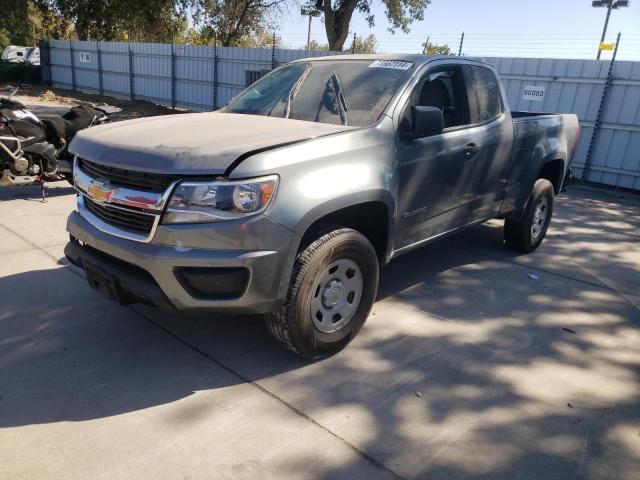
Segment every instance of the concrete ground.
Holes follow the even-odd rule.
[[[90,290],[80,272],[64,262],[65,218],[74,205],[73,190],[61,183],[51,187],[48,204],[40,203],[36,187],[0,192],[0,478],[147,478],[151,479],[248,478],[378,478],[637,479],[640,464],[640,198],[578,186],[559,196],[553,225],[543,246],[534,255],[515,255],[501,246],[501,222],[492,222],[400,258],[382,270],[379,298],[363,331],[347,349],[327,361],[305,362],[280,349],[269,337],[259,317],[223,317],[197,320],[170,316],[148,307],[117,307]]]

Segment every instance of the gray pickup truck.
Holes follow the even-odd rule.
[[[353,55],[298,60],[276,69],[242,92],[220,111],[139,119],[95,127],[79,133],[69,148],[75,156],[74,175],[78,207],[68,218],[69,243],[64,251],[70,262],[84,269],[90,286],[121,304],[142,303],[191,314],[264,313],[268,329],[282,345],[304,357],[323,357],[342,349],[362,328],[376,297],[380,267],[399,255],[492,218],[503,218],[506,245],[521,252],[532,252],[543,242],[552,214],[555,196],[561,189],[580,135],[576,116],[511,112],[494,67],[482,62],[458,57],[432,57],[416,55]]]

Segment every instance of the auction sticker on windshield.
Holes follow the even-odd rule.
[[[386,68],[403,70],[407,70],[414,66],[412,62],[399,61],[389,60],[377,60],[372,62],[369,66],[371,68]]]

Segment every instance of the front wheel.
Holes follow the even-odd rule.
[[[267,315],[266,320],[267,327],[276,340],[286,348],[304,357],[317,358],[332,355],[346,346],[357,334],[369,315],[377,293],[379,269],[376,252],[366,237],[352,228],[324,227],[317,233],[315,240],[297,255],[286,301],[279,311]]]
[[[504,231],[504,236],[507,246],[516,251],[527,253],[534,251],[542,242],[547,232],[553,212],[554,200],[554,191],[552,183],[545,179],[538,179],[535,183],[527,203],[527,206],[520,220],[516,221],[512,220],[505,220]]]

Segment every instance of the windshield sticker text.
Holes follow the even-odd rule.
[[[369,65],[370,68],[385,68],[402,70],[406,70],[410,69],[414,64],[410,62],[401,61],[387,60],[376,60]]]

